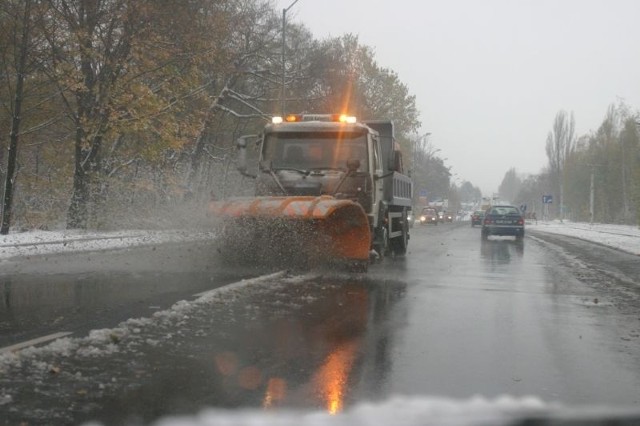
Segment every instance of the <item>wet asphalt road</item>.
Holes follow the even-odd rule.
[[[262,274],[270,270],[249,265],[241,268],[226,264],[217,254],[211,243],[195,242],[144,246],[115,251],[35,256],[0,262],[0,348],[52,333],[61,332],[71,332],[76,336],[86,335],[91,329],[114,327],[126,319],[151,315],[155,312],[169,307],[176,301],[193,298],[193,294],[245,278]]]
[[[103,257],[97,278],[78,260],[60,282],[73,282],[62,307],[79,312],[62,321],[62,330],[81,322],[75,336],[0,363],[0,417],[7,424],[74,424],[96,418],[108,424],[147,422],[168,414],[192,414],[205,407],[290,407],[337,412],[360,400],[383,400],[392,395],[426,395],[464,398],[472,396],[533,395],[545,401],[576,405],[640,406],[640,293],[636,257],[574,240],[530,232],[522,245],[507,237],[481,242],[479,229],[462,223],[414,228],[406,258],[387,258],[362,276],[320,271],[303,274],[296,270],[261,280],[225,284],[269,271],[224,266],[206,244],[190,248],[165,246]],[[33,328],[52,333],[51,314],[19,327],[30,299],[43,300],[38,282],[28,280],[29,267],[23,265],[4,286],[5,305],[1,305],[2,335],[29,334]],[[125,259],[132,267],[125,272],[117,268]],[[83,330],[110,328],[87,336]],[[210,290],[198,299],[192,294]],[[59,291],[52,285],[47,294]],[[40,269],[34,276],[46,277]]]

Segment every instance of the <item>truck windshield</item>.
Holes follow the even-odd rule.
[[[266,135],[263,150],[263,161],[271,161],[272,169],[285,169],[289,168],[305,170],[340,169],[347,170],[347,160],[360,160],[358,171],[368,171],[367,139],[365,133],[351,132],[283,132],[281,133],[270,133]]]

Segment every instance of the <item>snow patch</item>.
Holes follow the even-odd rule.
[[[62,253],[111,250],[139,246],[208,240],[215,238],[215,233],[198,231],[180,231],[176,230],[166,231],[134,230],[111,232],[92,232],[72,230],[68,231],[36,231],[20,233],[16,233],[0,236],[0,260],[16,257]]]
[[[569,236],[596,243],[640,256],[640,228],[634,226],[606,224],[594,224],[566,221],[561,222],[559,221],[539,222],[536,224],[527,223],[527,228],[536,231]]]

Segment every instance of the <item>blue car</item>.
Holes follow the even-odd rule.
[[[515,236],[517,241],[521,241],[525,234],[525,223],[524,218],[521,212],[517,207],[509,205],[496,205],[487,210],[483,219],[481,235],[483,240],[487,240],[490,235],[501,236]]]

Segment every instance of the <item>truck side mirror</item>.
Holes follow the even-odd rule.
[[[242,174],[246,173],[247,166],[246,155],[246,145],[247,145],[245,137],[239,137],[236,142],[236,147],[238,151],[237,154],[237,167],[238,171]]]
[[[246,135],[240,137],[236,140],[237,156],[237,169],[242,175],[248,177],[255,178],[258,176],[248,173],[247,172],[247,156],[246,152],[247,144],[247,139],[254,138],[258,138],[258,135]]]

